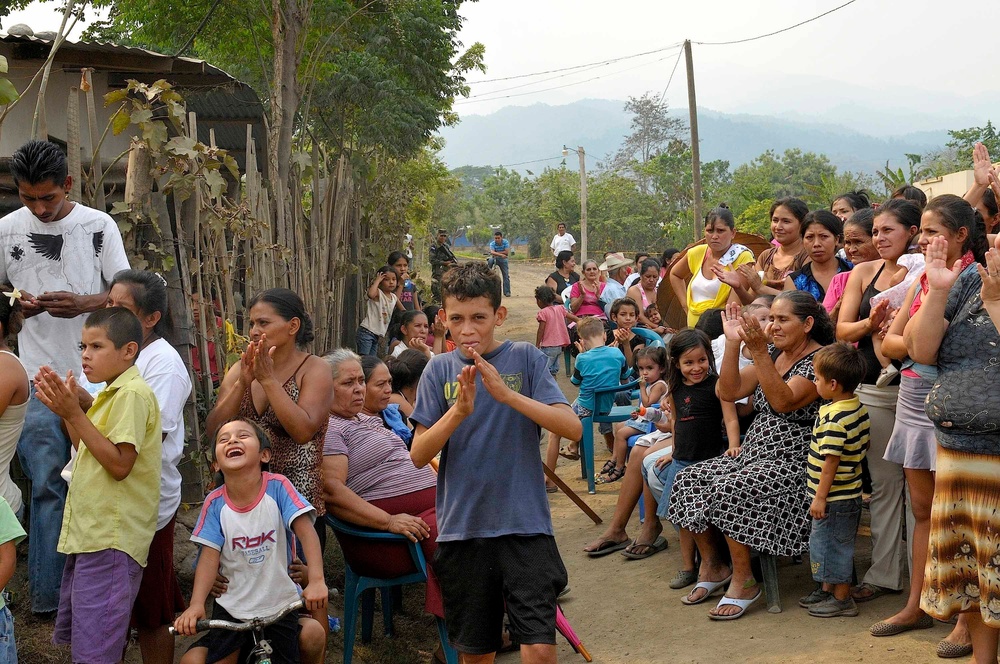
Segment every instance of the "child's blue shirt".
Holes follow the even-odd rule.
[[[576,360],[575,370],[570,382],[581,387],[577,399],[578,405],[591,411],[595,410],[594,390],[619,385],[628,372],[628,368],[625,357],[621,350],[615,347],[607,346],[600,346],[579,354]]]

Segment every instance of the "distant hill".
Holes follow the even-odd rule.
[[[505,107],[492,114],[463,116],[459,125],[442,130],[445,146],[441,154],[449,168],[471,165],[503,165],[558,156],[564,143],[572,148],[581,145],[596,160],[602,160],[617,149],[629,129],[629,118],[623,111],[624,102],[609,100],[584,100],[558,107],[544,104]],[[825,154],[839,169],[871,173],[885,166],[887,159],[896,167],[906,164],[905,153],[923,153],[940,148],[948,139],[946,129],[897,135],[871,136],[844,126],[746,114],[728,114],[700,108],[699,123],[702,161],[725,159],[734,167],[749,161],[770,148],[778,152],[793,148]],[[520,171],[538,171],[560,163],[556,160],[513,167]],[[687,109],[676,109],[671,112],[687,121]],[[571,153],[568,165],[574,166],[576,157]],[[596,166],[596,161],[588,160],[588,167]]]

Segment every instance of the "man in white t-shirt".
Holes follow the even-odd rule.
[[[117,271],[130,268],[117,225],[107,214],[67,200],[72,182],[62,150],[53,143],[33,140],[20,147],[11,158],[10,169],[23,207],[0,219],[0,283],[9,282],[21,292],[21,303],[27,319],[18,337],[19,355],[31,379],[42,365],[49,365],[62,376],[71,369],[78,377],[81,372],[80,342],[85,314],[106,306],[107,286]],[[32,483],[30,508],[29,575],[32,612],[46,617],[56,613],[65,556],[56,552],[67,488],[59,473],[69,460],[69,441],[63,432],[60,419],[36,399],[31,397],[18,447],[19,462]]]
[[[559,223],[557,226],[557,233],[553,238],[550,244],[553,256],[557,256],[562,251],[566,250],[571,251],[575,251],[576,241],[572,235],[566,232],[566,223]]]

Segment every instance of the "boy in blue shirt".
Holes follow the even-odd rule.
[[[504,239],[502,231],[497,230],[494,234],[494,238],[488,245],[490,256],[487,260],[488,267],[493,268],[495,264],[500,267],[503,280],[503,297],[510,297],[511,295],[508,260],[510,251],[510,244],[508,240]]]
[[[437,494],[438,550],[433,564],[441,585],[450,640],[466,663],[491,662],[501,646],[503,616],[506,605],[512,638],[520,642],[522,662],[543,663],[556,662],[555,638],[556,598],[567,582],[566,572],[555,544],[538,445],[541,425],[563,437],[578,440],[583,428],[547,369],[548,358],[531,344],[496,340],[493,333],[506,319],[499,281],[484,263],[468,263],[445,274],[442,284],[444,320],[458,348],[432,358],[421,377],[412,419],[416,428],[410,455],[416,467],[423,467],[441,451]]]

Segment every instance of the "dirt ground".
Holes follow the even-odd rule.
[[[551,494],[551,506],[557,541],[569,575],[571,591],[561,602],[566,616],[594,659],[601,664],[648,664],[666,662],[838,663],[843,662],[935,662],[934,646],[951,628],[939,623],[932,629],[889,638],[872,638],[867,631],[871,624],[894,613],[905,602],[902,596],[887,596],[862,605],[858,618],[815,619],[797,606],[797,599],[812,589],[807,563],[796,564],[784,559],[778,569],[783,613],[771,615],[761,599],[742,620],[716,624],[706,618],[710,603],[688,608],[679,601],[684,592],[667,587],[680,563],[676,535],[669,527],[664,530],[670,548],[644,561],[630,561],[617,554],[590,560],[581,548],[603,532],[563,494]],[[432,619],[422,613],[422,588],[407,588],[403,611],[395,616],[396,638],[384,638],[377,616],[372,644],[355,647],[354,661],[363,664],[412,664],[429,662],[437,640]],[[31,664],[69,662],[67,650],[50,646],[51,622],[36,621],[28,611],[26,547],[21,546],[16,577],[11,583],[20,661]],[[510,313],[499,337],[533,342],[536,328],[533,291],[553,269],[550,263],[511,261],[512,295],[505,303]],[[603,519],[610,519],[617,499],[618,484],[598,486],[596,495],[589,496],[577,463],[561,460],[558,473]],[[326,562],[328,587],[343,591],[343,565],[334,538],[328,538]],[[342,632],[330,636],[327,663],[343,661]],[[562,662],[583,662],[562,637],[557,637],[559,658]],[[869,537],[861,536],[857,558],[860,574],[868,567]],[[331,598],[331,615],[343,616],[343,597],[335,593]],[[562,373],[557,380],[569,398],[575,397],[575,389]],[[497,661],[510,664],[520,660],[515,653],[501,655]],[[127,662],[140,662],[136,648],[130,648]],[[638,520],[634,515],[629,533],[637,534]],[[597,452],[597,468],[607,456]]]

